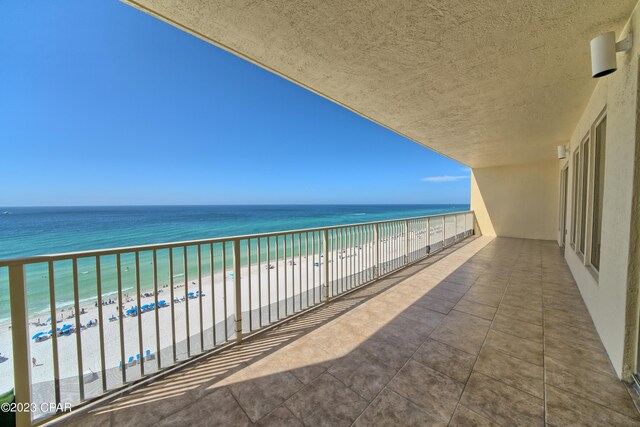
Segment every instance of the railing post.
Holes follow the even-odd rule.
[[[30,365],[31,361],[30,352],[29,329],[28,312],[24,271],[24,266],[20,264],[9,266],[10,307],[13,354],[14,383],[15,401],[18,405],[28,406],[31,401],[31,374]],[[31,426],[31,411],[16,411],[16,426]]]
[[[240,243],[239,239],[233,239],[233,252],[234,274],[235,296],[235,325],[236,341],[242,341],[242,315],[241,292],[241,266]]]
[[[329,286],[329,250],[328,248],[329,244],[328,233],[328,229],[323,229],[323,257],[324,263],[320,263],[323,265],[323,274],[324,278],[323,291],[323,298],[324,302],[328,302],[330,297]]]
[[[404,236],[405,234],[404,243],[404,265],[408,265],[409,255],[409,233],[408,220],[404,220]]]

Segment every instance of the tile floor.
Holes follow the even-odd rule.
[[[606,426],[640,425],[639,414],[625,386],[616,377],[577,288],[555,242],[481,237],[466,242],[256,337],[222,353],[208,357],[177,372],[61,422],[66,426],[110,425],[227,426],[259,424],[263,426],[434,425],[469,426],[581,425]]]

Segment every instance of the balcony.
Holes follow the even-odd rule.
[[[59,412],[66,412],[171,370],[204,354],[216,353],[316,307],[323,307],[340,297],[424,259],[436,259],[441,251],[472,236],[474,228],[474,212],[457,212],[444,215],[233,237],[40,256],[0,261],[0,279],[6,280],[10,288],[11,327],[4,331],[3,342],[13,342],[8,352],[12,362],[0,364],[0,373],[8,384],[15,383],[15,398],[18,405],[30,405],[31,411],[17,412],[18,425],[44,422]]]
[[[252,425],[462,425],[639,425],[640,416],[627,389],[615,374],[559,248],[555,242],[481,236],[468,239],[372,283],[355,290],[216,354],[207,354],[151,382],[139,384],[130,391],[65,417],[63,425]]]

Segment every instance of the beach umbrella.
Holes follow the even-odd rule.
[[[32,338],[32,339],[36,339],[44,335],[46,335],[46,333],[44,332],[39,332],[35,334]]]
[[[72,325],[68,324],[65,324],[61,329],[61,331],[65,331],[72,328]]]

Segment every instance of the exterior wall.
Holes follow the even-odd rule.
[[[600,272],[595,274],[577,254],[569,242],[565,247],[565,256],[614,368],[620,377],[628,380],[631,373],[635,371],[638,330],[638,319],[637,282],[631,283],[628,274],[630,265],[639,263],[638,259],[630,259],[632,207],[634,187],[634,170],[637,134],[636,130],[638,98],[638,56],[640,52],[640,13],[637,6],[622,34],[616,34],[619,40],[630,31],[634,32],[633,51],[617,54],[618,69],[615,73],[600,79],[572,135],[568,157],[569,165],[568,212],[567,227],[570,231],[573,220],[570,206],[573,199],[573,164],[571,155],[591,129],[596,119],[606,109],[607,121],[604,188]],[[567,163],[561,162],[560,169]]]
[[[475,212],[481,234],[508,237],[553,240],[557,238],[558,218],[558,199],[559,177],[556,161],[530,164],[472,169],[471,190],[471,207]]]

